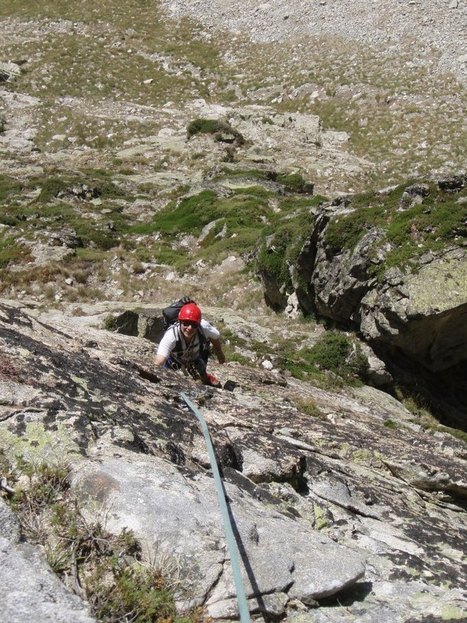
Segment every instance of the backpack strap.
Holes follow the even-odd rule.
[[[209,344],[209,340],[206,336],[201,326],[201,324],[198,329],[200,355],[202,356],[204,354],[209,353],[210,349]]]
[[[180,323],[176,322],[170,327],[173,331],[176,342],[173,352],[175,355],[175,357],[180,354],[182,354],[184,350],[183,345],[179,324]]]

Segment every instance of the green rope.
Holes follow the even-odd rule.
[[[242,581],[239,556],[237,544],[235,539],[231,522],[225,497],[224,489],[214,449],[207,424],[200,412],[185,394],[181,393],[181,397],[196,416],[200,424],[205,439],[214,479],[215,486],[224,526],[224,530],[228,548],[230,554],[231,564],[237,596],[240,619],[241,623],[250,623],[250,619],[247,601]]]

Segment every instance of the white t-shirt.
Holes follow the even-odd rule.
[[[159,344],[157,351],[157,355],[161,355],[164,357],[168,358],[176,346],[178,335],[180,335],[181,342],[184,350],[187,355],[189,354],[189,360],[195,360],[199,355],[199,342],[198,331],[193,338],[188,348],[187,345],[178,325],[172,325],[165,333]],[[220,334],[218,330],[206,320],[202,319],[201,322],[201,328],[206,338],[216,340],[220,339]]]

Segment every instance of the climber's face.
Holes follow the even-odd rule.
[[[180,322],[181,331],[186,341],[190,341],[196,333],[199,325],[195,321],[184,320]]]

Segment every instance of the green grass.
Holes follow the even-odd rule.
[[[459,94],[459,86],[450,75],[432,75],[423,68],[411,66],[410,52],[397,49],[392,54],[334,37],[332,41],[318,37],[306,42],[307,55],[303,56],[303,41],[253,45],[240,35],[233,39],[212,31],[207,38],[201,26],[187,19],[177,21],[169,19],[156,0],[130,0],[124,3],[108,0],[98,3],[82,0],[71,3],[60,0],[39,1],[5,0],[0,5],[0,17],[16,16],[26,20],[69,20],[79,27],[57,34],[44,30],[35,39],[33,33],[21,40],[3,41],[2,50],[4,58],[28,59],[14,88],[43,98],[41,130],[36,140],[39,146],[51,151],[60,148],[60,141],[51,141],[52,135],[61,134],[77,138],[80,143],[101,149],[147,133],[156,134],[158,124],[148,119],[137,121],[101,116],[100,102],[131,102],[138,105],[159,106],[171,101],[178,107],[190,100],[202,97],[209,102],[228,103],[236,100],[231,86],[236,85],[245,95],[242,103],[247,102],[247,95],[265,87],[275,88],[282,97],[282,103],[273,103],[274,95],[250,99],[253,104],[271,104],[277,112],[297,111],[320,115],[324,128],[346,131],[350,136],[350,148],[360,156],[377,164],[376,169],[366,175],[349,175],[352,184],[359,189],[371,183],[384,185],[406,177],[408,171],[422,175],[450,160],[455,168],[464,162],[465,131],[462,127],[462,109],[456,109],[452,102]],[[323,95],[316,98],[290,96],[298,87],[313,84]],[[79,98],[75,103],[59,101],[64,95]],[[235,54],[236,64],[230,64],[223,59],[230,54]],[[96,108],[85,115],[83,102]],[[161,57],[169,63],[169,68],[164,68]]]
[[[136,188],[129,176],[165,164],[174,169],[180,164],[178,157],[164,152],[154,160],[147,156],[138,160],[116,161],[114,150],[127,140],[156,135],[167,123],[151,112],[128,118],[125,107],[159,107],[170,102],[170,108],[182,110],[187,102],[203,97],[208,103],[230,103],[236,99],[233,86],[243,91],[242,104],[248,103],[247,92],[251,90],[251,104],[270,104],[273,111],[262,116],[263,127],[269,126],[276,111],[321,114],[324,128],[349,131],[351,150],[378,163],[386,162],[387,172],[378,166],[373,179],[383,181],[413,170],[409,163],[428,168],[443,157],[434,153],[442,147],[453,162],[459,161],[463,143],[456,110],[451,110],[449,102],[457,87],[451,78],[437,76],[436,81],[422,71],[404,65],[409,58],[398,53],[384,59],[366,46],[352,45],[337,39],[331,43],[317,39],[307,46],[306,64],[290,60],[304,56],[294,43],[253,45],[240,35],[234,41],[212,31],[208,37],[201,26],[187,19],[173,21],[165,15],[156,0],[131,0],[127,2],[78,0],[72,3],[61,0],[4,0],[0,6],[0,16],[31,20],[11,36],[0,42],[2,56],[16,60],[27,59],[20,75],[5,88],[39,97],[42,103],[36,111],[35,127],[40,128],[35,143],[45,154],[70,147],[69,138],[89,148],[98,170],[76,165],[77,170],[46,170],[44,175],[25,180],[0,175],[0,223],[20,229],[25,238],[70,226],[79,234],[86,249],[77,249],[75,260],[100,263],[115,248],[135,251],[135,257],[172,265],[182,271],[199,258],[214,264],[232,252],[250,258],[266,235],[276,237],[272,254],[260,247],[259,266],[288,280],[288,264],[293,264],[310,223],[305,215],[313,181],[298,172],[278,172],[246,165],[217,167],[218,175],[209,178],[213,183],[231,180],[251,182],[251,187],[234,190],[229,197],[198,196],[198,200],[183,197],[190,189],[172,189],[173,202],[159,210],[170,193],[151,182]],[[361,232],[379,222],[394,246],[386,265],[407,265],[416,251],[442,244],[456,228],[457,207],[449,204],[432,209],[438,225],[430,236],[422,214],[415,215],[420,228],[421,243],[402,216],[387,222],[392,210],[376,203],[354,220],[344,220],[329,238],[334,249],[353,247]],[[101,206],[55,197],[77,182],[99,188]],[[138,198],[155,202],[157,215],[136,225],[122,208]],[[236,132],[226,121],[199,118],[188,125],[188,134]],[[200,248],[179,250],[176,243],[186,234],[198,235],[204,225],[218,218],[218,223]],[[2,247],[0,264],[5,268],[23,260],[26,251],[16,249],[12,238]],[[311,83],[326,94],[315,99],[289,97],[294,88]],[[284,95],[282,103],[272,102],[274,95],[256,96],[263,87],[277,88],[277,94]],[[368,183],[369,176],[360,175],[345,182],[360,188]],[[164,236],[160,244],[136,239],[159,232]],[[49,21],[69,20],[57,34]],[[428,93],[440,106],[425,106],[423,98]],[[360,95],[353,99],[342,86],[349,86]],[[407,115],[416,131],[407,132]],[[190,164],[198,168],[203,162],[195,158]],[[234,53],[236,63],[224,61]],[[225,237],[215,238],[225,226]],[[407,231],[412,240],[402,242]],[[356,62],[347,62],[351,51]],[[40,197],[30,198],[39,189]]]
[[[264,199],[255,195],[236,193],[228,197],[218,197],[214,191],[206,190],[195,195],[182,199],[175,204],[170,204],[154,216],[152,222],[131,227],[131,232],[148,234],[156,231],[161,232],[167,236],[172,237],[184,234],[200,235],[204,227],[210,223],[220,219],[227,227],[230,232],[237,232],[250,228],[260,226],[263,221],[262,217],[267,218],[269,211]]]
[[[327,331],[311,349],[301,349],[295,352],[284,352],[282,363],[283,368],[289,371],[294,377],[304,380],[312,381],[329,386],[337,387],[348,384],[353,385],[358,385],[365,380],[368,369],[368,362],[355,341],[345,334],[335,331]]]
[[[27,261],[30,257],[29,251],[26,246],[19,242],[15,236],[5,234],[0,231],[0,269],[3,269],[12,264],[18,265],[25,261]]]
[[[87,274],[93,264],[95,276],[108,259],[108,252],[118,247],[118,254],[127,256],[129,261],[152,262],[171,266],[180,273],[188,271],[199,258],[215,265],[231,254],[250,258],[263,234],[284,226],[291,228],[296,213],[306,214],[318,199],[290,193],[277,196],[274,191],[259,185],[231,190],[227,196],[208,189],[192,196],[179,196],[187,191],[186,186],[172,191],[173,198],[149,220],[135,224],[123,209],[135,199],[131,187],[115,180],[111,171],[92,169],[61,173],[57,168],[21,182],[5,176],[1,180],[0,186],[3,203],[0,220],[14,229],[15,236],[3,237],[0,258],[1,267],[6,267],[27,257],[27,250],[14,242],[19,228],[24,238],[48,240],[51,232],[70,232],[76,239],[76,246],[64,262],[68,275]],[[50,271],[31,267],[16,274],[15,280],[27,287],[36,278],[43,282],[51,276]],[[198,237],[208,223],[214,225],[202,241],[192,249],[179,246],[180,239],[188,235]],[[138,198],[153,200],[154,189],[150,187],[138,190]],[[82,197],[78,195],[84,187],[90,190],[89,195]],[[4,282],[11,284],[11,278],[7,275]],[[156,243],[151,237],[155,234],[158,239]],[[81,268],[84,261],[89,268]],[[286,226],[279,219],[286,219]],[[89,200],[96,195],[97,201]],[[271,209],[271,200],[275,208]]]
[[[409,184],[401,185],[387,195],[367,193],[352,200],[351,207],[355,209],[350,213],[334,217],[327,228],[325,236],[326,242],[334,253],[353,249],[366,232],[372,230],[379,231],[379,238],[373,249],[373,253],[389,244],[390,249],[383,264],[377,268],[379,275],[392,266],[403,268],[409,266],[416,268],[417,258],[428,251],[436,252],[450,244],[457,245],[467,233],[465,222],[467,189],[457,193],[442,192],[434,183],[429,183],[429,195],[422,202],[409,206],[409,200],[404,200],[403,193]]]
[[[462,107],[455,105],[463,88],[449,75],[432,74],[422,67],[410,67],[411,51],[397,49],[392,53],[335,37],[331,39],[317,37],[307,40],[277,44],[265,44],[239,50],[238,71],[243,73],[243,91],[254,93],[269,86],[273,91],[268,102],[278,111],[311,113],[320,116],[323,128],[347,132],[350,136],[349,149],[377,166],[366,174],[348,175],[347,182],[358,191],[370,186],[384,186],[398,182],[409,175],[424,176],[449,161],[453,163],[452,170],[461,170],[465,165],[464,145],[466,138]],[[314,99],[307,96],[295,97],[291,94],[302,85],[311,85],[320,95]],[[306,65],[296,61],[303,55],[303,46],[307,48]],[[281,104],[273,103],[280,96]],[[252,98],[250,102],[256,104],[259,100]]]
[[[51,138],[57,135],[73,138],[79,143],[100,149],[120,145],[123,141],[148,132],[156,133],[160,125],[146,118],[139,121],[123,119],[113,115],[101,115],[103,102],[127,102],[143,106],[161,106],[170,101],[181,105],[189,99],[212,97],[206,84],[211,81],[213,72],[222,74],[228,82],[234,68],[223,62],[221,38],[213,35],[208,42],[199,27],[189,20],[172,21],[162,12],[157,1],[131,0],[122,4],[109,0],[97,3],[85,0],[69,3],[58,0],[51,0],[45,3],[7,0],[0,5],[0,17],[18,16],[23,19],[41,21],[47,26],[47,20],[69,20],[78,26],[58,32],[44,30],[39,36],[33,33],[17,42],[4,42],[0,47],[5,58],[28,59],[12,88],[36,97],[40,93],[42,118],[36,144],[50,152],[61,148],[63,141]],[[163,59],[170,64],[169,70],[164,66]],[[63,102],[62,97],[78,99]]]
[[[126,198],[125,192],[113,183],[110,173],[99,170],[86,170],[72,174],[55,171],[38,177],[34,176],[22,182],[3,175],[0,180],[0,200],[2,204],[0,211],[0,222],[21,231],[26,238],[38,237],[42,231],[45,239],[49,238],[51,232],[64,229],[71,229],[81,241],[82,246],[93,246],[106,250],[119,245],[122,237],[128,227],[127,218],[123,216],[121,207],[114,205],[116,201]],[[14,236],[2,236],[2,257],[0,265],[4,266],[19,259],[25,252],[19,252],[19,246],[14,244]],[[85,187],[92,191],[89,197],[80,198],[77,194]],[[94,195],[98,197],[99,204],[95,204],[90,200]]]
[[[273,179],[278,183],[284,186],[284,188],[287,192],[296,193],[301,193],[311,195],[313,194],[313,189],[314,185],[310,182],[306,181],[302,175],[298,173],[280,173]]]
[[[308,416],[319,419],[326,419],[325,416],[319,408],[316,403],[312,398],[299,398],[294,400],[294,404],[298,410]]]
[[[0,204],[10,199],[10,196],[13,195],[13,196],[17,195],[21,192],[22,188],[22,183],[18,180],[4,174],[0,174]]]
[[[292,218],[288,212],[281,219],[277,219],[267,227],[263,229],[259,251],[256,257],[255,266],[259,273],[272,278],[279,284],[285,284],[286,288],[292,288],[290,267],[295,266],[304,242],[310,234],[313,228],[314,218],[310,211],[311,207],[319,202],[322,198],[316,198],[305,203],[291,201],[283,204],[289,210],[295,208]]]

